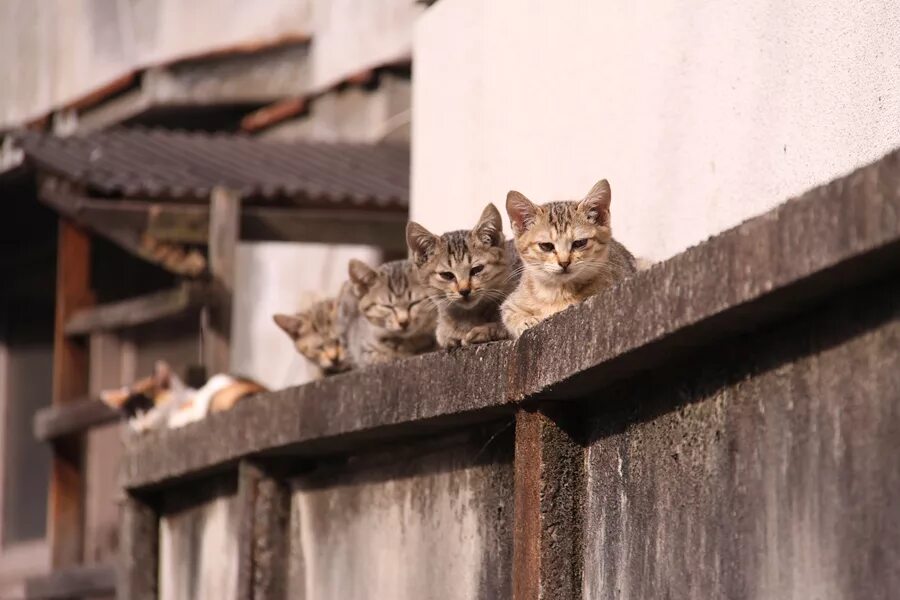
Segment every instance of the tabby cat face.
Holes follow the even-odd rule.
[[[359,260],[350,260],[349,273],[354,295],[358,298],[360,312],[370,324],[383,331],[402,336],[412,336],[432,332],[435,326],[436,314],[435,307],[430,300],[427,288],[419,283],[413,265],[407,260],[391,261],[374,269]]]
[[[509,192],[506,207],[515,233],[516,245],[526,270],[531,274],[547,282],[565,283],[592,280],[608,268],[607,259],[611,237],[610,214],[611,191],[607,180],[600,180],[583,199],[579,201],[553,202],[541,205],[534,204],[523,195],[515,191]]]
[[[335,299],[328,299],[316,303],[307,310],[293,315],[277,314],[273,317],[276,324],[289,335],[299,353],[328,374],[341,372],[349,369],[348,358],[337,324],[337,308]]]
[[[484,299],[502,300],[505,294],[503,290],[509,282],[508,261],[500,214],[493,204],[488,204],[475,227],[469,231],[463,230],[450,232],[439,236],[433,234],[417,223],[411,221],[407,227],[407,242],[412,260],[416,266],[420,280],[436,292],[438,301],[445,301],[464,308],[474,307]]]

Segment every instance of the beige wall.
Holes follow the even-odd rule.
[[[364,246],[331,246],[318,244],[269,243],[241,243],[238,248],[233,330],[232,370],[237,374],[253,377],[274,390],[312,380],[316,374],[315,369],[297,353],[289,339],[271,320],[275,312],[288,313],[309,307],[312,302],[335,294],[347,277],[347,264],[352,257],[377,265],[381,256],[378,250]]]
[[[794,2],[691,2],[684,0],[629,2],[510,0],[441,0],[418,21],[414,42],[413,141],[413,217],[436,229],[470,226],[486,201],[502,204],[510,187],[540,201],[579,197],[601,176],[612,182],[614,233],[638,253],[660,260],[813,186],[872,160],[900,144],[900,13],[897,3],[850,3],[840,0],[806,0]]]

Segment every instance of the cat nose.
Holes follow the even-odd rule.
[[[567,271],[568,268],[572,261],[568,260],[559,260],[558,263],[564,272]]]
[[[408,328],[409,324],[409,320],[405,318],[403,319],[398,319],[397,322],[399,327],[404,330]]]
[[[459,294],[464,298],[468,298],[471,292],[471,288],[462,288],[459,290]]]

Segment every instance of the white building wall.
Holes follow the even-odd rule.
[[[581,197],[599,177],[608,177],[613,187],[613,233],[639,254],[661,260],[815,185],[875,159],[900,144],[900,5],[896,1],[855,3],[838,0],[727,2],[675,0],[612,2],[569,0],[440,0],[418,21],[414,42],[412,217],[435,229],[471,226],[488,200],[502,208],[508,189],[517,189],[536,201]]]
[[[287,335],[273,323],[272,316],[276,313],[288,313],[307,308],[314,302],[337,293],[341,285],[347,278],[347,264],[352,257],[374,265],[380,263],[380,251],[372,247],[265,242],[239,244],[236,259],[236,282],[232,330],[232,371],[237,374],[253,377],[274,390],[312,380],[317,374],[313,366],[297,353]]]

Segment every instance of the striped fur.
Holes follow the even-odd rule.
[[[273,317],[276,324],[289,336],[298,352],[319,369],[322,375],[330,375],[350,370],[350,365],[338,316],[337,299],[325,299],[314,304],[306,310],[291,315],[277,314]]]
[[[611,191],[605,179],[595,185],[584,199],[577,201],[552,202],[538,206],[516,191],[509,192],[506,207],[515,232],[516,245],[524,267],[520,286],[508,297],[501,310],[503,322],[514,337],[546,318],[603,290],[636,271],[635,259],[624,246],[612,238],[610,218]]]
[[[357,367],[380,363],[433,350],[435,343],[434,335],[436,310],[428,298],[428,290],[418,282],[413,265],[407,260],[392,261],[373,269],[356,259],[349,264],[350,290],[357,301],[345,308],[343,318],[346,322],[345,344],[352,364]]]
[[[501,216],[494,205],[490,203],[484,210],[476,226],[471,230],[452,231],[439,236],[433,234],[419,224],[412,222],[407,225],[407,243],[420,280],[428,286],[439,312],[436,333],[437,341],[442,348],[494,341],[507,338],[507,333],[500,319],[499,307],[515,286],[516,280],[513,268],[515,252],[511,252],[503,237]]]

